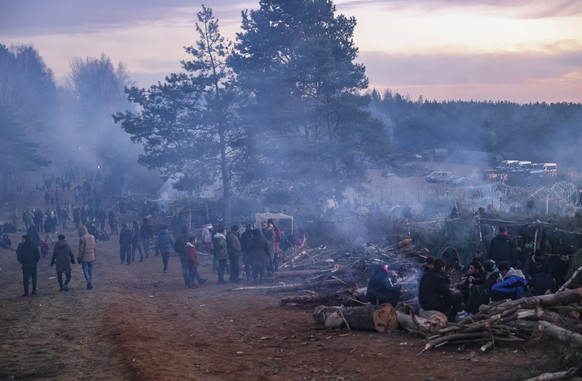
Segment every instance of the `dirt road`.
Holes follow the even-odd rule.
[[[33,380],[49,379],[68,380],[389,380],[492,380],[519,379],[537,371],[544,359],[543,349],[536,347],[521,348],[504,346],[490,353],[481,353],[477,347],[447,347],[427,352],[417,358],[416,354],[423,348],[424,341],[401,331],[390,334],[323,330],[314,324],[310,311],[295,307],[279,307],[280,294],[270,294],[264,291],[233,291],[234,285],[218,285],[214,274],[210,273],[210,257],[202,257],[201,273],[211,279],[199,289],[184,288],[178,257],[171,256],[169,273],[163,274],[161,257],[154,256],[128,266],[119,264],[115,235],[112,241],[98,243],[98,255],[94,272],[94,290],[86,290],[80,265],[75,265],[69,292],[59,292],[56,275],[47,258],[40,261],[38,295],[22,298],[21,273],[14,251],[0,249],[0,379]],[[74,251],[77,246],[77,235],[72,230],[65,232]]]

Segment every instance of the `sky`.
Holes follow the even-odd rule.
[[[383,92],[388,89],[410,97],[441,101],[462,100],[529,102],[582,102],[582,0],[335,0],[337,13],[355,17],[358,22],[353,36],[360,53],[358,62],[365,64],[371,87]],[[241,10],[258,8],[259,1],[211,0],[200,2],[184,0],[0,0],[0,44],[32,44],[53,71],[58,84],[63,84],[70,71],[70,60],[74,57],[99,57],[105,53],[115,64],[122,62],[137,85],[145,87],[164,79],[165,75],[180,71],[180,60],[188,58],[183,47],[193,45],[197,38],[194,25],[202,4],[213,9],[215,17],[219,19],[222,34],[233,41],[240,26]]]

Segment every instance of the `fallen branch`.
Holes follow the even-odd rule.
[[[526,381],[543,381],[564,380],[569,379],[577,375],[578,371],[580,370],[580,366],[574,367],[566,370],[552,373],[544,373],[536,377],[525,380]]]

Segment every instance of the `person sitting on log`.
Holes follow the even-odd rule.
[[[548,264],[546,260],[545,253],[541,250],[538,249],[532,254],[528,257],[525,266],[524,271],[523,271],[527,281],[530,282],[534,276],[540,273],[548,273],[549,271]]]
[[[421,307],[425,310],[434,310],[442,312],[447,315],[449,321],[455,321],[457,313],[460,311],[462,304],[462,294],[457,290],[450,288],[450,282],[445,272],[445,264],[443,260],[437,259],[434,263],[434,268],[430,271],[425,272],[420,281],[419,288],[419,302]]]
[[[527,282],[529,290],[532,296],[539,296],[544,295],[554,289],[556,283],[554,279],[548,272],[540,272],[535,275],[529,280]]]
[[[549,264],[550,270],[550,274],[556,282],[552,292],[557,291],[566,281],[566,276],[569,270],[570,265],[571,261],[569,256],[566,254],[561,254],[559,257],[555,256],[550,258]]]
[[[465,311],[472,314],[477,313],[480,305],[487,304],[490,302],[492,292],[491,287],[501,280],[499,272],[494,261],[488,260],[483,263],[484,279],[482,284],[471,287],[467,301],[465,305]]]
[[[471,288],[476,285],[482,285],[485,281],[485,274],[482,266],[480,262],[474,261],[468,265],[468,271],[466,275],[462,277],[463,282],[456,285],[455,288],[462,292],[463,300],[465,304],[467,303]]]
[[[397,285],[395,279],[395,273],[389,270],[387,266],[371,265],[370,268],[370,278],[368,283],[366,295],[370,303],[377,305],[388,303],[395,307],[397,304],[400,298],[401,285]]]
[[[495,284],[490,288],[493,292],[492,299],[497,301],[509,298],[514,300],[521,299],[524,293],[527,282],[521,270],[515,269],[506,262],[501,262],[498,267],[503,280]]]
[[[429,271],[433,270],[434,266],[434,261],[435,263],[436,258],[430,255],[429,254],[426,258],[426,261],[423,266],[423,274]]]

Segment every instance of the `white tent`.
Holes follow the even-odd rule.
[[[266,221],[269,219],[273,220],[277,226],[284,229],[288,234],[293,234],[294,229],[293,222],[293,217],[285,214],[279,213],[255,213],[256,222],[256,226],[260,226],[261,222]],[[290,226],[290,231],[286,231],[288,226]]]

